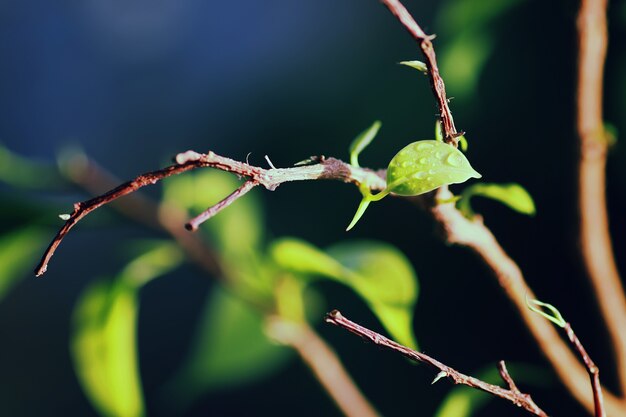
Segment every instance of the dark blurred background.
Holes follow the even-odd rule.
[[[436,108],[426,77],[396,62],[420,58],[415,42],[377,0],[235,0],[230,2],[157,0],[69,1],[24,0],[0,2],[0,141],[15,153],[53,163],[62,148],[78,147],[117,177],[125,179],[164,166],[175,153],[189,149],[208,151],[265,166],[264,155],[283,168],[314,154],[347,158],[349,141],[377,118],[384,123],[378,138],[361,156],[362,166],[384,167],[397,150],[413,140],[432,139]],[[457,126],[468,133],[470,161],[487,182],[518,182],[536,199],[537,215],[530,219],[493,202],[476,199],[475,206],[522,270],[540,299],[557,303],[601,368],[605,384],[615,387],[609,344],[578,256],[575,195],[576,138],[574,131],[575,23],[576,1],[480,0],[405,1],[426,32],[439,34],[435,42]],[[295,235],[323,247],[348,238],[380,239],[396,245],[412,260],[421,284],[414,325],[421,349],[468,374],[493,365],[501,359],[546,369],[542,384],[527,389],[553,415],[584,415],[561,387],[487,269],[467,250],[442,244],[430,219],[405,200],[389,199],[373,205],[353,232],[343,232],[361,198],[355,186],[323,181],[284,185],[274,192],[255,190],[264,203],[267,226],[273,236]],[[63,244],[44,280],[26,276],[0,304],[0,414],[8,416],[96,416],[79,388],[68,353],[69,318],[79,292],[93,278],[114,273],[125,263],[118,248],[131,238],[163,237],[105,210],[93,214],[102,220],[93,227],[77,228]],[[172,415],[160,407],[160,390],[183,358],[211,280],[191,265],[147,286],[143,291],[139,325],[140,363],[149,416]],[[451,388],[447,382],[430,386],[432,372],[368,345],[338,329],[318,324],[319,331],[336,349],[365,393],[385,416],[431,415]],[[296,360],[267,379],[206,395],[186,416],[332,416],[340,414],[302,363]],[[606,120],[626,132],[626,56],[622,41],[626,33],[626,2],[614,0],[609,7],[611,38],[606,75]],[[608,161],[609,209],[618,264],[626,272],[623,253],[626,247],[626,149],[619,139]],[[380,328],[366,306],[349,291],[329,285],[321,286],[327,309],[338,308],[358,322]],[[87,195],[73,188],[60,193],[18,190],[2,194],[27,199],[40,208],[86,199]],[[495,400],[477,415],[525,415],[501,400]],[[3,231],[16,226],[0,221]],[[147,193],[157,196],[159,185]]]

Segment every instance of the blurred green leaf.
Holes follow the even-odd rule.
[[[136,349],[137,301],[135,289],[122,281],[113,283],[98,281],[87,288],[78,301],[73,320],[74,327],[71,348],[74,364],[81,386],[97,411],[103,416],[118,417],[139,417],[145,415],[145,410],[138,366]]]
[[[178,400],[182,407],[186,407],[201,395],[209,390],[238,385],[258,379],[278,369],[289,356],[290,350],[270,342],[264,332],[264,316],[241,299],[216,286],[207,302],[190,352],[181,370],[168,388]]]
[[[263,230],[262,211],[253,191],[239,199],[204,224],[201,229],[209,231],[222,251],[238,253],[259,247],[263,236]],[[241,185],[234,175],[220,171],[207,169],[183,174],[164,181],[163,195],[166,202],[191,212],[190,216],[195,216],[223,199]]]
[[[358,157],[361,152],[371,143],[377,134],[381,126],[381,121],[375,121],[369,128],[362,132],[355,138],[351,144],[349,149],[350,153],[350,163],[354,166],[359,167]]]
[[[314,276],[317,275],[333,278],[343,277],[349,274],[342,264],[321,250],[305,241],[295,238],[283,238],[275,241],[270,245],[269,253],[273,260],[281,267],[290,271]]]
[[[461,195],[462,198],[458,201],[457,206],[466,217],[470,218],[474,216],[470,201],[473,196],[479,196],[495,200],[520,213],[532,216],[536,213],[535,203],[529,193],[521,186],[515,183],[505,184],[478,183],[466,188]]]
[[[341,276],[341,281],[355,290],[367,303],[396,342],[417,349],[417,343],[413,334],[413,313],[418,294],[418,284],[417,277],[410,263],[402,253],[393,246],[383,243],[372,241],[357,241],[338,244],[328,249],[328,253],[352,273]]]
[[[61,182],[57,171],[53,167],[42,164],[23,157],[11,151],[0,143],[0,180],[8,184],[16,187],[42,189],[47,188],[53,185],[57,185]]]
[[[94,407],[102,416],[113,417],[140,417],[145,415],[145,411],[137,355],[137,325],[138,303],[137,290],[144,284],[152,279],[169,271],[182,261],[182,254],[172,243],[153,244],[149,251],[141,255],[129,264],[115,280],[111,281],[100,280],[88,286],[78,300],[73,315],[73,330],[70,346],[75,369],[81,386]]]
[[[42,228],[33,226],[16,229],[0,237],[0,300],[2,300],[14,285],[31,270],[38,256],[41,255],[45,242],[48,237]]]
[[[351,288],[362,297],[390,334],[395,340],[410,347],[417,347],[412,328],[413,311],[418,291],[417,278],[409,262],[400,251],[387,244],[371,241],[361,241],[339,244],[332,247],[325,253],[312,245],[297,239],[286,238],[273,243],[270,253],[279,266],[297,273],[330,278]]]
[[[490,402],[495,397],[489,393],[465,386],[455,386],[444,399],[434,415],[434,417],[469,417],[476,413]],[[546,371],[528,364],[514,364],[508,363],[507,367],[516,384],[528,384],[539,387],[547,387],[550,377]],[[480,371],[475,374],[477,378],[489,383],[501,386],[502,382],[498,369],[494,366],[484,370]]]
[[[495,46],[494,37],[490,32],[492,23],[520,4],[523,0],[501,0],[492,2],[469,0],[450,0],[440,10],[436,25],[438,34],[442,35],[443,47],[438,51],[440,68],[448,90],[455,98],[463,98],[472,97],[476,91],[481,73]]]

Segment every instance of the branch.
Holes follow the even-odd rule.
[[[436,37],[433,35],[427,35],[421,28],[402,4],[397,0],[381,0],[394,16],[396,16],[405,28],[418,43],[421,50],[426,60],[430,84],[438,104],[444,137],[444,142],[457,146],[458,144],[458,137],[464,134],[457,132],[448,103],[444,82],[439,72],[436,59],[436,55],[431,41]]]
[[[48,264],[59,245],[72,228],[83,218],[94,210],[119,198],[134,192],[145,186],[153,184],[165,178],[194,169],[208,167],[234,173],[249,179],[247,186],[243,186],[217,205],[207,210],[209,217],[216,214],[238,198],[242,196],[251,188],[257,185],[263,185],[266,189],[274,191],[281,183],[296,181],[327,179],[339,180],[348,183],[358,184],[366,182],[375,190],[383,189],[386,184],[384,179],[377,173],[368,169],[355,167],[334,158],[314,158],[319,162],[309,165],[278,169],[265,169],[217,155],[213,152],[202,154],[192,151],[188,151],[175,156],[176,164],[163,169],[143,174],[95,198],[74,204],[74,210],[64,225],[58,232],[46,250],[35,271],[36,276],[41,276],[46,272]],[[189,223],[193,225],[199,221],[194,219]]]
[[[578,16],[579,54],[577,90],[577,126],[580,150],[579,161],[579,193],[580,241],[584,263],[594,290],[603,317],[607,326],[616,357],[618,375],[622,392],[626,392],[626,310],[626,298],[617,267],[611,242],[606,204],[606,161],[608,146],[603,123],[603,76],[607,45],[606,0],[582,0]]]
[[[427,355],[399,344],[377,333],[347,319],[339,311],[335,310],[327,314],[325,321],[329,323],[347,330],[377,345],[394,351],[414,361],[426,364],[440,371],[440,374],[450,379],[456,384],[466,385],[486,392],[509,401],[517,406],[522,407],[533,415],[547,417],[547,414],[539,407],[535,404],[529,394],[524,394],[517,389],[506,369],[504,362],[500,362],[500,373],[511,389],[507,390],[499,386],[493,385],[473,377],[465,375]]]
[[[290,346],[297,351],[301,358],[314,374],[316,378],[331,397],[341,411],[348,417],[378,417],[379,414],[363,395],[343,366],[337,355],[332,349],[314,330],[304,323],[288,322],[279,318],[274,318],[269,321],[268,330],[269,334],[279,342]]]
[[[606,417],[606,412],[604,406],[602,388],[599,377],[599,369],[595,364],[574,332],[570,324],[571,323],[566,323],[564,328],[569,340],[575,348],[585,365],[590,377],[594,400],[595,417]]]
[[[442,229],[448,243],[466,246],[479,256],[492,271],[500,286],[518,312],[540,349],[551,365],[561,381],[574,398],[590,412],[594,411],[594,401],[589,392],[587,372],[551,324],[528,309],[525,301],[526,297],[535,298],[518,265],[509,257],[488,228],[479,220],[468,221],[452,204],[439,204],[431,208],[431,213]],[[612,417],[626,416],[626,409],[622,400],[609,392],[605,392],[605,401],[608,412]],[[452,197],[448,190],[447,193],[437,197],[445,199]]]

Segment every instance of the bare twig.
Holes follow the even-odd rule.
[[[241,186],[228,196],[216,204],[210,207],[202,213],[185,224],[185,229],[192,231],[196,231],[200,225],[214,216],[234,202],[236,200],[244,195],[253,188],[259,184],[252,180],[244,182]]]
[[[618,375],[622,392],[626,393],[626,298],[617,267],[611,242],[606,204],[606,159],[608,147],[603,121],[603,76],[607,45],[607,0],[582,0],[578,16],[579,54],[577,89],[577,126],[580,147],[579,164],[579,193],[580,241],[584,263],[596,295],[599,307],[607,327],[616,358]]]
[[[290,346],[296,350],[301,358],[308,366],[315,375],[317,379],[345,415],[349,417],[376,417],[380,415],[362,394],[341,363],[337,355],[319,335],[305,323],[288,322],[279,318],[273,318],[268,325],[268,333],[279,342]]]
[[[151,185],[167,177],[198,168],[209,167],[237,174],[249,178],[249,186],[263,185],[267,190],[274,190],[281,184],[285,182],[324,179],[332,179],[357,184],[366,182],[375,190],[383,189],[386,184],[384,179],[372,170],[352,166],[334,158],[319,158],[319,163],[291,168],[271,169],[265,169],[220,156],[212,152],[202,154],[192,151],[187,151],[176,156],[176,164],[163,169],[143,174],[99,196],[83,202],[75,203],[74,209],[69,218],[54,238],[45,252],[35,271],[37,276],[43,275],[46,271],[49,262],[60,243],[68,233],[78,222],[92,211],[121,197],[130,194],[147,185]],[[228,200],[226,205],[245,194],[240,190],[218,204],[218,206]]]
[[[454,369],[423,353],[414,350],[399,344],[387,338],[380,334],[351,321],[343,316],[339,311],[335,310],[327,314],[325,321],[347,330],[382,347],[392,350],[414,361],[427,364],[444,374],[456,384],[466,385],[489,393],[493,395],[507,400],[520,407],[522,407],[532,414],[538,416],[547,417],[547,414],[538,406],[533,401],[530,395],[521,393],[516,387],[502,362],[499,369],[503,378],[509,385],[511,389],[508,390],[499,386],[490,384],[476,378],[461,373]]]
[[[395,15],[405,28],[419,44],[421,50],[425,57],[432,89],[438,104],[444,137],[444,141],[455,146],[458,146],[458,137],[464,134],[457,132],[449,106],[444,83],[438,69],[435,52],[432,43],[435,36],[426,34],[421,28],[402,4],[397,0],[381,0],[394,16]]]
[[[606,417],[606,413],[604,405],[603,394],[599,376],[599,369],[595,364],[574,332],[570,324],[571,323],[566,323],[564,329],[568,338],[582,359],[586,367],[590,377],[594,400],[595,417]]]

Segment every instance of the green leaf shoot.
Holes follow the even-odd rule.
[[[531,216],[535,215],[536,211],[534,202],[530,194],[521,186],[515,183],[506,184],[478,183],[466,188],[462,193],[461,198],[457,204],[458,209],[468,218],[472,218],[474,215],[470,201],[471,197],[478,196],[488,198],[495,200],[520,213]]]
[[[564,328],[567,323],[557,308],[550,304],[542,302],[538,300],[534,299],[530,299],[526,296],[526,303],[529,309],[538,314],[562,328]]]
[[[375,121],[371,126],[362,132],[355,138],[351,144],[349,149],[350,153],[350,164],[356,167],[359,167],[358,157],[361,152],[371,143],[377,134],[380,129],[382,125],[380,121]]]
[[[424,62],[417,60],[413,60],[409,61],[402,61],[398,63],[398,64],[410,67],[415,69],[425,74],[429,71],[428,70],[427,66]]]

